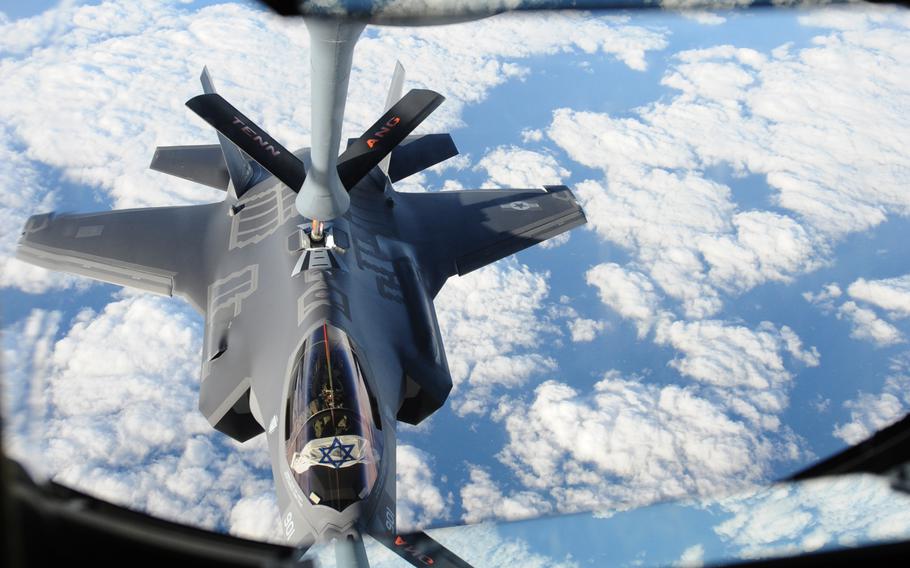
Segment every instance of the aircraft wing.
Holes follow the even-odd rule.
[[[535,189],[473,190],[425,193],[400,193],[398,198],[409,211],[416,225],[413,241],[428,251],[427,261],[446,277],[454,274],[463,275],[512,254],[585,223],[586,219],[572,192],[566,186],[545,186],[544,190]]]
[[[32,216],[26,224],[17,250],[17,258],[48,269],[74,273],[105,282],[136,288],[159,294],[184,296],[198,309],[205,305],[205,283],[202,275],[197,272],[204,230],[213,211],[220,204],[123,210],[84,214],[59,214],[51,213]]]

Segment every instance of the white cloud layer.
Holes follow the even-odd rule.
[[[571,336],[573,342],[589,342],[594,340],[599,333],[603,332],[606,327],[606,322],[584,318],[577,318],[570,321],[568,325],[570,330]]]
[[[448,402],[459,415],[486,412],[497,390],[521,387],[532,377],[555,369],[555,361],[536,352],[544,332],[539,317],[541,306],[549,291],[548,274],[538,274],[512,260],[485,267],[465,276],[449,279],[435,301],[440,329],[442,333],[454,386]]]
[[[704,547],[700,544],[696,544],[685,549],[678,561],[674,563],[674,566],[681,568],[700,568],[704,563]]]
[[[850,411],[850,421],[836,425],[833,431],[834,436],[851,445],[865,440],[876,432],[903,418],[910,409],[910,374],[908,374],[907,353],[896,359],[891,364],[892,373],[886,379],[881,392],[876,394],[864,392],[858,392],[856,398],[844,402],[843,406]]]
[[[847,292],[853,298],[873,305],[888,312],[892,318],[901,318],[910,316],[910,274],[898,277],[878,280],[867,280],[860,278],[853,282],[848,288]]]
[[[870,341],[879,346],[888,346],[904,341],[902,334],[895,326],[878,317],[873,310],[860,307],[853,301],[847,301],[840,306],[837,313],[838,317],[845,317],[851,320],[853,327],[850,336],[856,339]]]
[[[260,438],[240,446],[212,429],[197,410],[198,364],[201,327],[189,310],[176,301],[138,295],[108,304],[100,314],[83,309],[58,340],[59,315],[38,310],[5,334],[4,368],[14,423],[11,452],[60,482],[118,504],[126,505],[167,519],[264,539],[277,534],[277,511],[264,441]]]
[[[510,439],[497,457],[527,489],[504,494],[483,472],[472,471],[471,481],[461,492],[466,521],[505,515],[505,503],[509,514],[517,517],[554,510],[560,512],[597,509],[615,510],[687,495],[723,492],[759,481],[767,474],[773,461],[793,459],[801,453],[799,441],[788,429],[772,424],[753,424],[730,417],[726,404],[713,398],[707,389],[649,384],[637,378],[624,378],[612,370],[588,394],[556,381],[547,381],[536,388],[530,401],[505,399],[495,417],[503,422]]]
[[[423,528],[447,516],[448,502],[434,483],[433,476],[434,466],[432,458],[425,452],[407,444],[399,444],[396,451],[397,463],[397,517],[396,521],[399,532],[406,532]]]
[[[677,94],[634,110],[632,117],[620,118],[603,113],[562,109],[555,111],[547,133],[574,161],[604,171],[605,181],[588,180],[576,186],[594,229],[605,239],[631,252],[634,269],[645,273],[665,294],[678,301],[688,317],[707,317],[722,309],[721,293],[740,293],[767,282],[787,282],[826,263],[833,243],[847,234],[876,226],[889,216],[910,214],[910,198],[905,190],[910,162],[902,148],[910,133],[910,120],[901,109],[910,106],[910,80],[901,67],[908,56],[908,19],[901,11],[872,9],[865,13],[827,12],[834,22],[850,17],[853,28],[818,36],[811,47],[797,50],[785,45],[769,54],[727,45],[679,53],[661,82]],[[745,210],[737,204],[735,191],[710,177],[717,166],[732,168],[735,177],[758,174],[766,179],[777,211]],[[803,20],[811,25],[826,25],[823,17]]]
[[[552,505],[534,491],[520,491],[505,496],[500,487],[487,471],[473,464],[469,469],[469,482],[461,488],[462,505],[465,511],[464,521],[469,524],[495,519],[512,521],[537,517],[553,511]]]
[[[896,325],[880,317],[873,308],[883,310],[892,321],[910,316],[910,274],[893,278],[874,280],[859,278],[848,286],[846,292],[852,298],[835,307],[835,302],[843,293],[840,286],[835,283],[826,284],[818,293],[806,292],[802,295],[807,301],[816,306],[825,314],[834,313],[838,319],[848,319],[852,325],[851,335],[854,339],[868,341],[881,348],[905,342],[904,335]]]
[[[751,558],[790,555],[816,550],[824,546],[855,546],[864,542],[904,538],[910,528],[910,499],[890,488],[886,479],[870,475],[818,479],[795,485],[773,487],[721,502],[721,509],[733,514],[713,528],[716,533],[738,549],[740,557]]]
[[[555,158],[551,155],[512,146],[507,147],[501,146],[487,153],[478,163],[475,169],[482,169],[486,171],[490,179],[482,187],[496,187],[526,189],[541,188],[545,185],[560,185],[562,181],[570,176],[570,172],[558,163]]]

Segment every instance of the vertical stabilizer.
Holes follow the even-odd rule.
[[[400,61],[396,61],[395,70],[394,70],[383,112],[387,112],[390,108],[402,98],[405,75],[405,70]],[[389,154],[380,162],[379,166],[383,173],[388,174],[391,157]]]
[[[219,132],[218,137],[225,163],[234,188],[235,196],[239,199],[247,190],[253,177],[253,170],[249,158],[225,136]],[[200,78],[205,94],[212,94],[216,92],[210,75],[206,67],[204,67]]]

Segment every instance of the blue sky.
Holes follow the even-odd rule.
[[[427,86],[448,96],[425,130],[451,132],[462,154],[445,167],[404,180],[402,190],[567,184],[577,192],[590,221],[585,229],[448,284],[436,302],[456,386],[446,406],[422,427],[401,429],[398,520],[404,526],[434,526],[533,517],[595,508],[614,516],[577,522],[624,536],[615,565],[674,561],[690,548],[688,560],[838,544],[859,531],[868,539],[895,535],[870,524],[826,525],[816,489],[794,490],[790,509],[772,491],[660,513],[697,529],[705,539],[676,537],[660,547],[629,532],[650,525],[652,510],[622,512],[670,499],[716,496],[776,480],[869,434],[908,412],[910,267],[906,247],[910,81],[906,72],[909,20],[905,11],[727,12],[698,18],[667,14],[500,17],[449,28],[370,28],[356,54],[345,130],[356,133],[374,119],[385,93],[371,91],[376,75],[402,59],[412,86]],[[274,501],[264,447],[256,442],[240,447],[213,433],[195,410],[201,319],[179,300],[156,298],[29,268],[9,259],[24,218],[47,209],[73,212],[215,200],[211,191],[146,170],[154,145],[211,143],[214,135],[182,108],[206,63],[224,95],[289,147],[308,143],[307,32],[244,5],[207,3],[146,8],[114,3],[26,14],[2,3],[0,121],[4,134],[0,171],[7,228],[0,235],[6,402],[12,421],[11,447],[61,481],[166,517],[260,538],[275,538]],[[583,535],[545,548],[525,530],[534,523],[482,527],[485,559],[517,551],[543,567],[583,549]],[[796,506],[809,521],[771,537],[734,520],[758,503],[791,520]],[[879,515],[908,534],[910,521],[895,502]],[[283,54],[264,63],[263,53]]]

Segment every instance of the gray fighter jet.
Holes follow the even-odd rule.
[[[354,45],[364,24],[308,18],[312,52],[312,147],[290,152],[217,94],[207,71],[202,72],[203,93],[186,105],[218,131],[218,145],[158,147],[150,166],[154,169],[224,190],[223,201],[202,205],[137,209],[84,214],[40,214],[28,219],[18,249],[18,258],[40,266],[157,293],[182,297],[205,317],[199,408],[214,428],[241,442],[266,434],[286,542],[303,547],[335,539],[339,564],[367,566],[361,535],[370,534],[416,566],[467,566],[423,533],[399,535],[396,530],[396,422],[419,423],[441,407],[453,387],[432,300],[449,277],[467,273],[584,223],[586,218],[568,187],[525,189],[398,193],[393,183],[458,154],[449,134],[409,135],[444,100],[437,92],[415,89],[402,96],[405,71],[397,66],[382,117],[339,155],[341,127]]]

